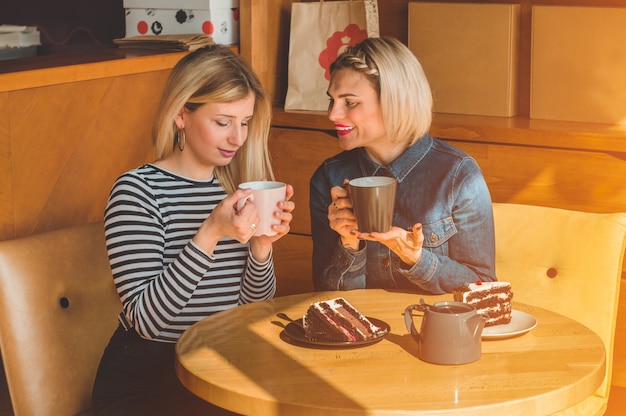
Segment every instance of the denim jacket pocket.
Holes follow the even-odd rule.
[[[451,216],[432,223],[423,224],[424,241],[423,246],[432,252],[444,255],[448,255],[448,240],[458,232]]]

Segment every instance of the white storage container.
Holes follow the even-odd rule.
[[[239,0],[124,0],[126,32],[126,37],[145,35],[199,34],[204,33],[212,36],[215,43],[229,45],[239,43]]]

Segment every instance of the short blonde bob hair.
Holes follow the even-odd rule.
[[[227,47],[219,45],[211,45],[192,52],[182,58],[171,71],[163,92],[153,128],[153,141],[157,159],[165,158],[175,150],[175,137],[177,129],[174,119],[183,108],[192,112],[208,102],[227,103],[243,99],[253,94],[255,98],[253,116],[249,123],[247,139],[234,158],[227,166],[215,166],[215,175],[230,195],[240,183],[253,180],[270,180],[274,177],[269,158],[268,139],[271,117],[271,104],[258,78],[249,65]]]
[[[413,53],[402,43],[394,38],[384,37],[366,39],[354,46],[349,47],[335,59],[330,68],[331,74],[340,69],[350,69],[364,74],[377,92],[381,108],[382,117],[387,135],[393,143],[406,140],[409,146],[430,130],[432,119],[432,109],[433,101],[430,87],[421,65]]]

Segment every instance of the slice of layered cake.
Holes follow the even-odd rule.
[[[486,320],[485,327],[510,323],[511,319],[511,301],[513,294],[511,290],[511,286],[509,282],[483,282],[479,280],[475,283],[468,284],[466,287],[453,293],[455,301],[469,304],[475,307],[478,314],[482,315]]]
[[[348,301],[340,297],[330,300],[317,302],[310,305],[302,320],[305,333],[305,338],[311,341],[332,341],[345,342],[366,341],[384,335],[385,330],[375,325],[366,317],[354,308]]]

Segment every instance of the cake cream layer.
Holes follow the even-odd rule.
[[[509,323],[511,319],[511,303],[512,296],[511,287],[509,282],[482,282],[478,284],[469,284],[466,290],[459,293],[455,293],[455,300],[464,302],[474,306],[479,314],[483,316],[486,320],[485,326],[490,326]]]

